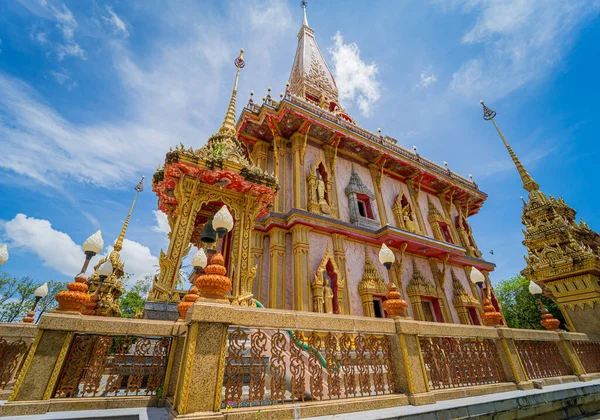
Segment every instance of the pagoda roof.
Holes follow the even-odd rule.
[[[337,147],[337,151],[361,163],[382,165],[386,174],[396,178],[421,180],[421,187],[436,195],[443,194],[455,201],[464,201],[464,205],[468,206],[468,215],[476,214],[488,196],[478,188],[476,183],[424,157],[397,144],[396,140],[390,137],[375,134],[344,118],[309,101],[292,94],[288,91],[278,102],[268,95],[260,106],[251,99],[247,106],[243,109],[237,124],[237,131],[240,139],[249,149],[259,140],[271,143],[277,135],[287,139],[297,132],[304,134],[308,133],[308,141]]]

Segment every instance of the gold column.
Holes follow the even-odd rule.
[[[443,194],[439,194],[438,197],[442,206],[445,216],[447,220],[447,224],[449,225],[451,234],[453,241],[456,245],[460,245],[461,241],[453,219],[452,216],[452,201],[445,198]],[[464,249],[468,249],[467,245]]]
[[[328,181],[329,187],[328,193],[330,197],[331,212],[330,216],[339,219],[338,193],[337,188],[337,182],[335,182],[336,165],[337,157],[337,144],[339,143],[339,139],[335,141],[333,146],[327,145],[324,146],[325,159],[328,166],[331,172],[330,177]]]
[[[419,206],[420,186],[420,180],[413,178],[406,180],[406,184],[408,188],[412,206],[413,211],[416,215],[420,229],[423,235],[426,236],[427,234],[426,226],[423,217],[420,205]]]
[[[307,206],[306,205],[307,201],[306,194],[306,174],[304,162],[305,144],[305,139],[303,133],[297,132],[291,136],[292,152],[292,207],[295,208],[306,210]]]
[[[255,164],[265,172],[268,170],[267,163],[269,145],[266,141],[258,140],[255,144],[252,153],[252,157]]]
[[[346,260],[345,248],[345,242],[346,236],[339,234],[335,233],[331,235],[333,246],[333,254],[341,274],[344,278],[345,284],[345,288],[346,298],[345,296],[346,307],[344,313],[350,315],[352,314],[351,302],[350,297],[350,285],[348,280]]]
[[[380,168],[375,164],[370,164],[369,168],[372,179],[378,210],[381,225],[384,226],[388,225],[387,213],[385,208],[384,201],[382,196],[381,187],[383,176],[382,168]]]
[[[190,239],[193,231],[196,218],[200,205],[197,194],[197,189],[201,188],[199,182],[188,178],[185,178],[180,180],[175,189],[174,194],[178,201],[178,213],[170,218],[175,221],[171,224],[170,241],[166,255],[161,251],[159,260],[160,272],[157,283],[166,290],[173,290],[178,278],[182,260],[190,249]],[[161,292],[153,286],[149,294],[149,300],[153,301],[158,300],[167,300],[167,296],[161,296]]]
[[[264,249],[264,233],[254,230],[252,233],[252,240],[251,253],[253,265],[257,266],[257,269],[255,281],[256,284],[252,286],[252,291],[254,298],[260,301],[262,290],[263,267]]]
[[[311,228],[307,226],[298,224],[291,228],[292,238],[293,267],[294,289],[294,310],[301,311],[311,311],[312,302],[311,291],[310,253],[309,244],[309,232]]]
[[[270,241],[270,245],[269,290],[269,308],[274,309],[278,308],[285,309],[285,291],[286,253],[285,238],[286,230],[276,227],[269,230]],[[281,291],[277,290],[281,287]]]
[[[287,179],[287,144],[288,140],[279,136],[275,136],[274,141],[274,156],[275,162],[274,167],[274,171],[279,181],[280,188],[275,197],[273,211],[277,213],[285,213],[286,209],[286,189],[288,180]]]
[[[440,306],[441,311],[444,318],[444,322],[449,323],[454,323],[451,310],[449,308],[448,300],[445,291],[445,285],[446,265],[447,261],[442,261],[443,267],[441,271],[438,266],[439,259],[431,257],[427,259],[429,260],[430,266],[434,279],[436,286],[438,294],[438,302]]]
[[[420,295],[409,295],[409,299],[411,303],[413,310],[413,315],[415,320],[420,321],[425,321],[425,317],[424,314]]]

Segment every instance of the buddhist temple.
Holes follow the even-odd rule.
[[[481,325],[481,293],[489,297],[495,311],[500,311],[487,276],[495,266],[484,260],[476,244],[468,219],[478,212],[487,197],[474,182],[399,145],[394,138],[373,133],[361,127],[340,103],[335,79],[318,45],[314,29],[310,28],[305,9],[285,94],[275,99],[270,91],[260,102],[251,96],[234,127],[236,87],[223,126],[199,151],[182,146],[168,153],[165,163],[153,177],[153,188],[159,197],[159,208],[168,215],[171,230],[169,251],[160,258],[161,271],[151,293],[147,316],[151,316],[152,302],[172,301],[172,307],[185,296],[187,286],[175,291],[175,281],[182,259],[193,246],[209,250],[213,240],[202,242],[202,232],[211,229],[211,217],[226,200],[218,198],[227,191],[251,192],[254,198],[244,197],[235,215],[234,231],[226,238],[223,250],[226,269],[234,275],[230,299],[244,305],[258,303],[267,308],[386,318],[384,308],[388,282],[392,281],[409,304],[408,314],[418,320]],[[376,258],[383,242],[395,253],[395,261],[389,272]],[[473,266],[487,277],[481,291],[468,280]],[[184,205],[194,194],[209,197],[195,208]],[[217,143],[224,139],[226,154],[217,162],[214,157]],[[232,162],[233,176],[225,162]]]
[[[118,306],[126,264],[120,254],[134,205],[143,185],[139,182],[127,217],[111,252],[103,254],[104,244],[100,230],[82,243],[82,270],[55,298],[59,306],[33,322],[37,303],[48,290],[35,291],[36,302],[21,324],[0,322],[0,417],[54,418],[271,419],[331,418],[354,412],[352,418],[572,418],[600,410],[600,335],[566,332],[542,304],[539,318],[544,329],[512,329],[506,325],[488,276],[495,266],[482,258],[469,223],[487,198],[474,182],[399,145],[395,138],[366,130],[340,103],[336,81],[320,50],[306,14],[306,1],[302,1],[303,17],[288,84],[277,99],[268,93],[260,102],[251,97],[237,118],[238,82],[245,64],[242,50],[235,60],[233,87],[223,121],[202,147],[180,145],[170,150],[152,177],[152,188],[170,227],[168,248],[160,253],[159,266],[142,313],[126,319]],[[598,331],[598,235],[576,219],[573,208],[541,192],[498,130],[518,169],[530,199],[524,206],[525,240],[529,253],[523,274],[534,281],[535,295],[547,294],[557,301],[572,330]],[[193,269],[183,274],[182,263],[189,254]],[[484,118],[494,121],[495,112],[484,106]],[[0,247],[0,266],[8,260],[7,250]],[[95,257],[93,272],[87,278],[87,268]]]
[[[575,210],[566,204],[562,197],[557,199],[542,192],[539,185],[526,170],[505,138],[495,121],[496,112],[486,106],[483,102],[484,119],[491,120],[509,153],[517,169],[528,196],[528,201],[523,201],[522,222],[525,227],[523,245],[527,248],[526,267],[520,272],[524,277],[537,283],[543,288],[545,295],[553,299],[558,305],[571,331],[600,334],[600,235],[591,229],[582,219],[577,223]]]

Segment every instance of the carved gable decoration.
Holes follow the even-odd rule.
[[[453,304],[457,307],[472,306],[476,307],[479,306],[479,301],[468,292],[454,272],[454,270],[450,269],[451,274],[453,286]]]
[[[363,182],[352,166],[351,176],[349,183],[345,189],[345,193],[348,198],[350,218],[350,223],[371,229],[376,229],[380,226],[376,215],[372,208],[372,204],[375,200],[375,196]]]
[[[438,294],[436,289],[434,285],[424,277],[415,264],[413,266],[413,277],[409,282],[406,289],[409,296],[437,296]]]
[[[445,218],[444,217],[439,211],[429,196],[428,197],[428,219],[430,223],[438,221],[445,222]]]
[[[358,289],[359,295],[370,294],[387,295],[387,288],[384,280],[374,265],[366,248],[365,250],[365,263],[362,278],[358,285]]]

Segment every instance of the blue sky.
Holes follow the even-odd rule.
[[[18,0],[0,2],[0,242],[9,244],[10,260],[2,269],[17,277],[28,275],[41,281],[70,279],[83,262],[78,246],[94,231],[102,229],[107,247],[119,233],[140,175],[149,179],[171,145],[201,146],[222,122],[234,76],[233,60],[241,46],[246,50],[237,103],[245,103],[252,89],[260,99],[270,85],[276,95],[285,88],[295,51],[302,15],[298,1],[89,1]],[[491,124],[483,120],[479,98],[498,112],[497,121],[520,158],[546,193],[563,197],[593,229],[600,230],[599,200],[595,191],[600,82],[600,58],[598,54],[600,2],[551,0],[494,1],[344,1],[308,1],[308,21],[337,80],[343,103],[361,126],[396,138],[404,147],[418,146],[419,153],[466,176],[470,173],[489,198],[478,215],[471,219],[476,241],[486,257],[497,265],[494,281],[512,276],[524,267],[520,214],[522,189],[518,175]],[[127,271],[139,277],[156,271],[156,257],[167,244],[164,218],[157,217],[156,200],[148,181],[144,192],[140,194],[122,253]]]

